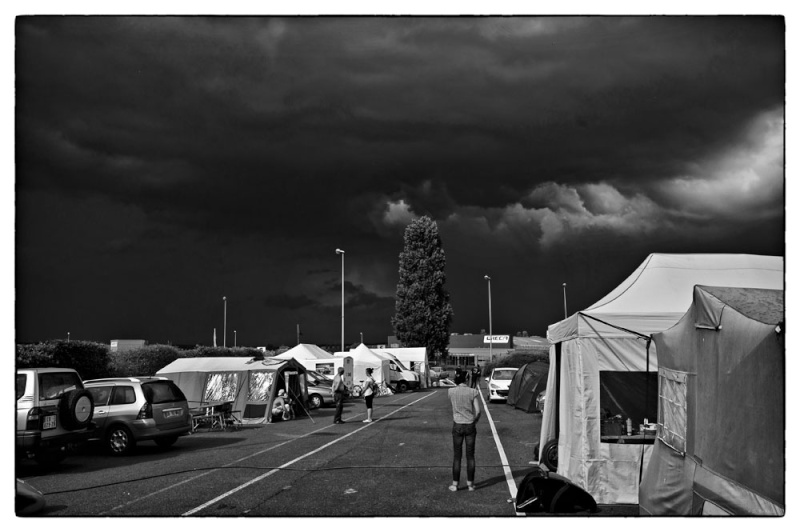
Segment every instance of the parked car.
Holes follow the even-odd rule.
[[[519,368],[494,368],[491,373],[487,378],[489,392],[487,396],[487,401],[500,400],[507,400],[509,387],[514,376],[518,369]]]
[[[92,396],[85,390],[79,374],[74,369],[62,368],[26,368],[17,370],[16,377],[17,420],[16,427],[16,454],[18,458],[32,457],[41,465],[49,466],[60,462],[74,445],[86,442],[92,433],[93,401]]]
[[[151,440],[161,447],[167,448],[174,444],[180,436],[190,433],[192,428],[191,415],[186,398],[178,386],[172,381],[164,377],[133,377],[88,380],[83,383],[87,390],[91,393],[94,400],[94,420],[97,428],[91,438],[101,440],[109,453],[119,456],[129,454],[136,446],[138,442]]]
[[[308,397],[309,407],[312,409],[319,408],[324,405],[336,404],[331,391],[333,380],[313,370],[307,370],[306,374]]]
[[[538,394],[536,401],[536,410],[540,412],[544,412],[543,411],[545,404],[546,389],[545,389]]]

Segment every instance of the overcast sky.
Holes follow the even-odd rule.
[[[447,259],[447,282],[454,310],[453,333],[488,330],[487,274],[491,276],[493,333],[545,335],[547,326],[564,317],[562,283],[567,282],[568,313],[583,309],[609,292],[652,252],[784,254],[784,20],[779,17],[446,17],[442,18],[40,17],[16,19],[16,340],[23,342],[67,337],[106,342],[114,338],[142,338],[151,343],[211,344],[214,327],[222,345],[225,295],[227,299],[227,344],[251,345],[294,344],[299,323],[306,343],[338,344],[341,324],[341,262],[334,249],[345,249],[345,342],[385,343],[390,330],[404,227],[415,217],[428,214],[438,223]]]

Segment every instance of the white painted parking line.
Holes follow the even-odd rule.
[[[270,476],[277,472],[321,451],[330,446],[374,425],[373,422],[368,424],[364,424],[359,428],[342,436],[307,453],[265,473],[201,505],[186,512],[182,516],[190,516],[228,497],[233,494]],[[432,396],[435,392],[432,393],[405,405],[377,419],[378,422],[406,408]]]
[[[516,501],[517,489],[508,461],[487,404],[481,392],[479,392],[490,427],[500,456],[501,462],[509,489],[512,501]],[[516,516],[525,516],[525,514],[515,510]]]
[[[286,444],[316,433],[329,428],[328,424],[316,430],[299,436],[298,436],[257,452],[204,472],[143,496],[124,503],[108,510],[99,513],[98,515],[106,515],[128,506],[132,505],[169,490],[177,487],[210,474],[220,469],[226,468],[264,453],[273,450]],[[351,416],[350,419],[357,416]]]

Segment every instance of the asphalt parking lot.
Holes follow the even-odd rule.
[[[465,490],[465,466],[462,475],[462,489],[454,493],[447,490],[451,474],[451,411],[445,387],[376,398],[374,422],[366,425],[364,401],[354,400],[345,404],[344,425],[332,425],[333,408],[313,410],[310,417],[225,432],[200,432],[181,438],[171,450],[144,443],[129,457],[109,457],[91,445],[48,472],[31,463],[19,463],[16,475],[44,493],[47,503],[43,516],[170,516],[417,517],[517,517],[513,502],[517,483],[537,466],[534,449],[538,443],[541,414],[524,412],[504,404],[492,404],[478,425],[476,491]],[[599,515],[633,515],[630,508],[602,508]]]

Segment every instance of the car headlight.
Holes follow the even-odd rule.
[[[490,388],[494,389],[498,389],[501,387],[496,384],[492,383],[490,383]]]

